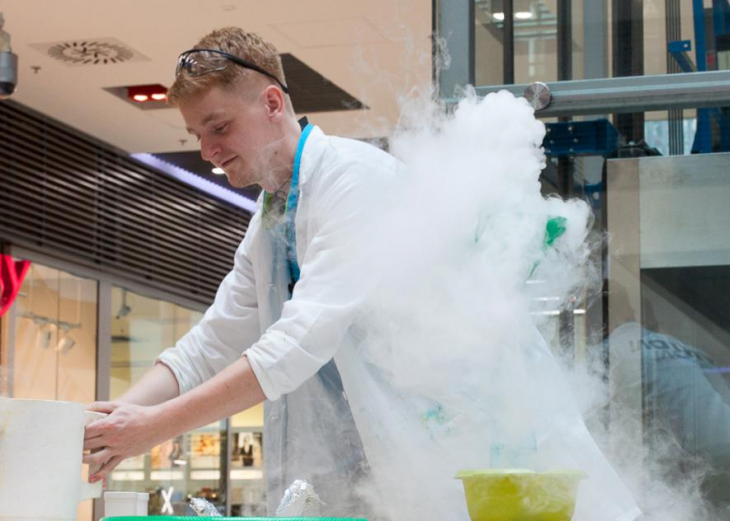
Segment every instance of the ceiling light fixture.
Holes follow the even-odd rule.
[[[73,348],[76,342],[74,339],[67,335],[59,341],[55,349],[55,351],[60,353],[65,356],[67,355],[69,351]]]
[[[217,175],[221,175],[225,174],[225,172],[222,168],[216,167],[212,169],[212,173]]]
[[[497,12],[492,14],[492,18],[497,21],[504,21],[504,13],[502,12]]]
[[[139,103],[164,102],[167,98],[167,88],[159,84],[154,84],[150,85],[140,85],[127,87],[127,96],[129,99]]]
[[[117,313],[116,318],[118,320],[125,317],[130,314],[132,310],[131,306],[128,305],[127,300],[127,290],[122,288],[121,290],[122,294],[122,302],[120,307]]]

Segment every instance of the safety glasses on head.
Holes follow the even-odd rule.
[[[225,69],[228,65],[231,62],[248,69],[253,70],[274,80],[282,89],[288,95],[290,90],[273,74],[256,65],[224,51],[212,49],[191,49],[180,54],[177,64],[175,74],[177,78],[183,71],[188,75],[194,77]]]

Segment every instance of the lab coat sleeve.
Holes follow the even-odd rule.
[[[375,186],[383,187],[383,183],[375,179],[388,171],[363,171],[365,167],[354,165],[332,183],[313,193],[309,206],[315,210],[308,223],[314,230],[304,259],[300,259],[301,276],[291,299],[283,306],[282,315],[246,353],[260,386],[269,400],[274,400],[294,390],[312,376],[333,357],[348,331],[367,293],[371,278],[365,273],[368,257],[365,248],[371,243],[373,225],[367,217],[372,215],[372,205],[378,196],[375,192]]]
[[[157,360],[170,368],[177,379],[181,395],[209,379],[240,357],[244,350],[251,346],[259,337],[260,331],[254,275],[248,251],[253,226],[249,226],[249,231],[236,252],[233,270],[225,277],[218,289],[214,302],[199,323],[178,341],[175,346],[164,351]]]

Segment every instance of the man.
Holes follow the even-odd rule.
[[[640,512],[587,431],[576,408],[565,404],[568,393],[547,345],[531,324],[508,326],[521,316],[502,300],[475,306],[463,293],[469,286],[480,295],[487,293],[474,277],[483,251],[474,247],[484,193],[458,178],[458,172],[480,175],[456,160],[470,155],[490,133],[503,133],[497,105],[511,105],[519,111],[509,114],[511,125],[532,129],[487,155],[487,161],[514,155],[527,160],[517,174],[538,177],[540,155],[533,140],[539,126],[528,107],[507,93],[489,99],[475,112],[467,108],[436,134],[442,141],[427,140],[409,149],[423,161],[434,155],[421,153],[430,145],[441,154],[434,168],[420,163],[407,172],[393,157],[361,142],[325,136],[317,127],[297,125],[275,48],[235,27],[213,32],[180,58],[170,98],[179,107],[190,132],[200,139],[202,157],[223,168],[233,186],[261,185],[266,191],[236,256],[234,270],[226,277],[205,317],[173,348],[164,352],[153,369],[116,403],[96,404],[95,409],[112,413],[87,428],[85,448],[94,451],[85,462],[104,465],[91,479],[101,479],[125,457],[140,453],[181,433],[231,415],[268,399],[264,443],[270,514],[291,480],[308,479],[327,505],[323,514],[434,521],[468,519],[462,486],[453,477],[458,469],[486,468],[500,428],[510,427],[511,442],[534,439],[527,455],[545,468],[588,468],[593,474],[578,506],[578,520],[632,521]],[[422,227],[431,203],[419,197],[448,182],[450,196],[474,196],[466,205],[451,205],[456,220],[435,213],[438,227]],[[550,385],[518,388],[527,378],[512,377],[521,364]],[[497,341],[492,326],[500,319],[508,324]],[[517,285],[494,279],[501,292]],[[425,192],[418,165],[428,173]],[[544,203],[537,191],[531,190],[536,204]],[[417,306],[419,298],[435,308]]]
[[[212,32],[179,58],[175,82],[169,93],[170,102],[179,107],[189,132],[199,140],[202,158],[223,169],[233,187],[260,185],[265,191],[244,239],[236,252],[234,268],[220,285],[215,301],[199,324],[170,349],[164,352],[150,371],[115,403],[96,403],[92,409],[111,413],[107,418],[88,426],[84,448],[95,452],[83,458],[86,463],[102,466],[90,479],[101,480],[125,458],[139,454],[174,436],[232,415],[269,399],[266,405],[265,450],[270,511],[281,499],[284,489],[295,479],[309,479],[329,506],[328,513],[351,512],[358,508],[352,490],[368,468],[334,361],[351,338],[350,328],[364,288],[352,263],[359,244],[367,232],[368,198],[375,197],[401,166],[393,157],[364,143],[325,136],[317,126],[297,123],[277,50],[256,35],[231,27]]]
[[[611,330],[606,347],[611,349],[611,370],[620,377],[621,387],[612,390],[617,394],[642,397],[641,411],[627,405],[627,411],[635,418],[642,418],[652,450],[649,456],[656,459],[655,465],[662,470],[664,480],[678,488],[696,479],[701,488],[703,496],[715,507],[727,511],[729,501],[726,493],[730,480],[730,389],[723,375],[725,368],[719,366],[701,349],[682,341],[666,332],[668,320],[660,321],[655,314],[651,298],[658,299],[655,293],[649,292],[642,302],[640,324],[625,287],[612,280],[610,294],[616,309],[616,326]],[[663,460],[668,452],[673,455],[669,462]]]

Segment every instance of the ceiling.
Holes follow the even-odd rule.
[[[13,99],[127,152],[162,154],[170,162],[182,152],[197,152],[197,143],[185,132],[183,120],[176,109],[141,110],[104,89],[130,85],[153,84],[171,85],[177,55],[215,28],[236,24],[271,41],[281,53],[288,53],[364,104],[367,109],[305,113],[327,133],[359,138],[385,137],[398,117],[398,97],[416,86],[427,85],[431,80],[430,44],[432,9],[431,0],[371,0],[367,2],[327,0],[273,0],[269,2],[250,0],[149,0],[145,1],[79,0],[0,0],[0,11],[5,17],[5,30],[12,36],[12,49],[19,57],[19,84]],[[122,63],[71,66],[48,55],[49,44],[112,38],[135,51],[135,57]]]

